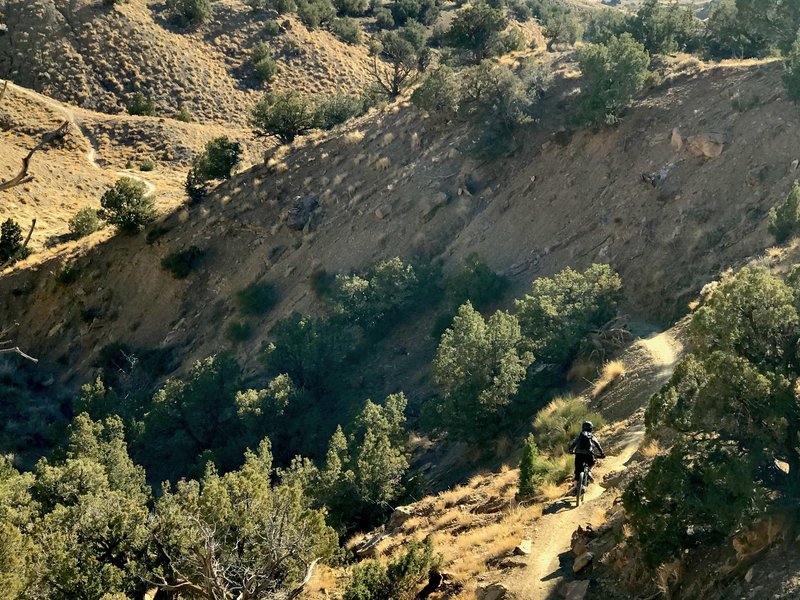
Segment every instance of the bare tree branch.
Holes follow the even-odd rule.
[[[28,176],[28,171],[30,166],[30,162],[34,154],[48,145],[66,136],[69,128],[69,121],[64,121],[61,126],[57,129],[44,135],[39,143],[28,154],[22,161],[23,165],[19,173],[11,179],[4,182],[0,182],[0,192],[16,187],[31,180],[33,178]]]
[[[319,561],[319,559],[315,559],[309,565],[303,580],[296,588],[291,591],[287,597],[287,600],[292,600],[298,596],[304,589],[305,587],[310,581],[312,577],[314,569]]]
[[[0,355],[7,354],[17,354],[22,357],[34,363],[39,363],[38,359],[31,356],[22,351],[19,347],[14,347],[12,348],[0,349]]]

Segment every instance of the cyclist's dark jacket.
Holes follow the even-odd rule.
[[[603,456],[604,452],[601,446],[590,432],[583,431],[571,443],[569,447],[569,452],[577,455],[579,454],[598,455]],[[593,452],[595,448],[597,452]]]

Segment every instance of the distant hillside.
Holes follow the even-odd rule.
[[[74,0],[68,3],[51,0],[5,0],[0,6],[9,32],[0,36],[0,77],[84,108],[111,113],[124,112],[134,93],[140,91],[155,103],[159,114],[170,117],[183,107],[200,121],[245,124],[248,108],[264,88],[252,76],[246,64],[250,49],[259,41],[269,40],[262,31],[265,15],[253,13],[241,0],[215,1],[213,21],[196,30],[184,32],[175,29],[164,17],[163,3],[150,0],[130,0],[110,6],[96,0]],[[273,86],[294,88],[309,93],[340,89],[352,92],[363,88],[370,76],[366,45],[349,46],[325,31],[308,31],[294,16],[280,17],[285,32],[269,42],[280,69]]]

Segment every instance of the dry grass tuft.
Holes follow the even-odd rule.
[[[358,130],[352,131],[347,133],[344,137],[344,142],[351,144],[356,144],[362,142],[364,139],[365,135],[364,131]]]
[[[391,165],[391,160],[387,157],[381,157],[374,162],[374,166],[377,170],[381,171],[385,171],[389,169]]]
[[[625,366],[622,360],[608,361],[604,366],[600,378],[594,384],[592,390],[592,397],[596,398],[612,386],[619,378],[624,376],[625,372]]]
[[[641,446],[640,449],[642,455],[649,459],[654,457],[662,453],[663,449],[660,445],[658,441],[652,440],[646,444]]]
[[[383,137],[381,142],[384,147],[389,145],[390,144],[394,141],[395,137],[394,133],[390,132],[387,132]]]
[[[567,373],[567,379],[571,382],[575,382],[590,381],[596,377],[598,372],[598,364],[593,360],[586,358],[577,358],[571,365]]]

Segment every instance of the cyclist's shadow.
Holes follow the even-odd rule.
[[[574,508],[574,499],[567,498],[563,498],[548,505],[543,511],[542,515],[556,514],[569,509]]]

